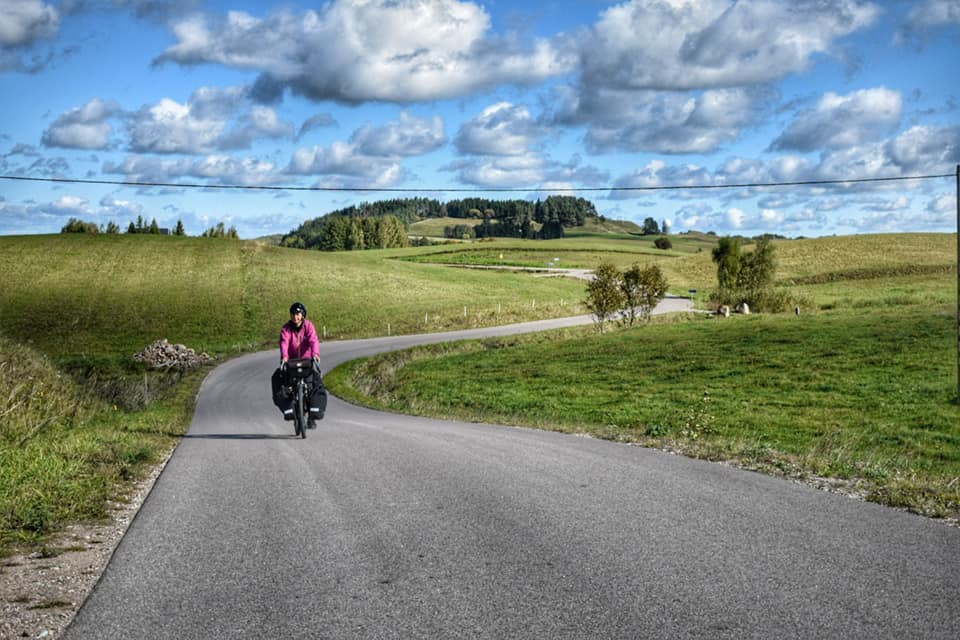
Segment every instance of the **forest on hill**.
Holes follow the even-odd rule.
[[[583,226],[587,220],[599,217],[593,203],[583,198],[570,196],[550,196],[545,199],[533,202],[525,200],[495,200],[476,198],[454,200],[444,203],[430,198],[409,198],[386,200],[347,207],[307,221],[283,236],[280,242],[280,246],[331,251],[382,248],[406,246],[409,242],[405,229],[412,223],[429,218],[452,218],[483,222],[471,226],[475,237],[504,237],[538,239],[551,239],[564,237],[564,229]]]

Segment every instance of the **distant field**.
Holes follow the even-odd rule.
[[[416,237],[445,238],[445,228],[460,225],[464,225],[475,226],[481,224],[483,220],[475,219],[471,219],[443,217],[444,218],[429,218],[411,224],[408,229],[408,235],[412,237]]]
[[[627,221],[589,221],[583,227],[565,229],[568,237],[577,237],[587,235],[618,235],[623,238],[629,238],[633,235],[639,235],[641,228],[635,224]],[[482,219],[445,217],[424,219],[410,225],[409,230],[409,236],[416,237],[444,238],[445,228],[460,225],[476,226],[482,223]]]

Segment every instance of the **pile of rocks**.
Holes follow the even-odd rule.
[[[193,350],[181,344],[171,344],[166,338],[156,341],[147,347],[141,352],[133,356],[135,360],[145,363],[155,368],[190,368],[213,360],[214,358],[205,353],[198,354]]]

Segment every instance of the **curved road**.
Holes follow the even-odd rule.
[[[278,356],[271,351],[231,360],[212,372],[202,387],[193,422],[116,551],[102,578],[64,635],[68,639],[355,638],[956,638],[960,623],[960,530],[904,513],[726,466],[587,438],[510,427],[448,422],[374,412],[330,398],[327,417],[306,440],[295,439],[270,402],[269,378]],[[533,323],[509,328],[324,344],[324,369],[355,357],[429,341],[538,329],[552,323]]]

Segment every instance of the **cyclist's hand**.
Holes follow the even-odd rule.
[[[320,360],[319,356],[314,356],[313,359],[313,366],[315,370],[319,372],[320,370]]]
[[[280,367],[281,372],[286,372],[287,366],[287,361],[282,361]]]

